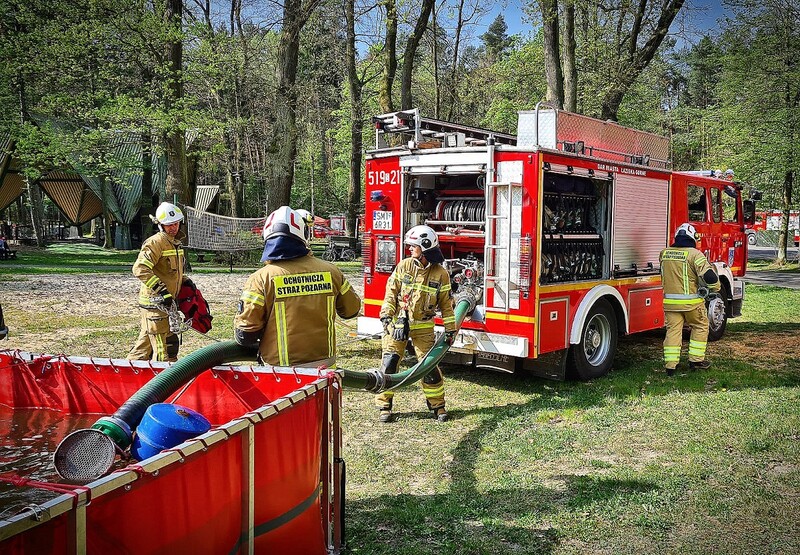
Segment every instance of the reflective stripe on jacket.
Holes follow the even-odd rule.
[[[180,239],[171,239],[165,232],[160,232],[145,240],[132,269],[133,275],[143,282],[139,294],[139,305],[153,305],[151,298],[158,295],[162,295],[165,290],[176,298],[183,282],[185,261],[184,252]]]
[[[682,312],[691,310],[703,303],[704,299],[698,295],[698,287],[703,286],[698,277],[713,269],[703,253],[696,248],[688,247],[668,247],[661,252],[660,257],[661,272],[664,297],[664,310]],[[718,290],[720,286],[718,282],[707,287],[713,290]]]
[[[455,319],[449,273],[439,264],[429,264],[423,267],[419,260],[410,257],[403,260],[397,265],[389,279],[380,314],[381,318],[388,316],[394,319],[408,314],[410,329],[433,329],[437,307],[441,312],[444,326],[447,331],[455,331]]]
[[[289,366],[336,357],[336,340],[335,319],[337,315],[345,319],[355,317],[360,310],[361,300],[339,269],[334,265],[309,255],[289,260],[270,261],[249,277],[242,292],[239,311],[234,320],[234,328],[246,332],[263,331],[260,342],[260,352],[262,360],[270,365]]]

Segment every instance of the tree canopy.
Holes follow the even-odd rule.
[[[676,22],[685,2],[542,0],[523,5],[525,27],[509,34],[509,11],[489,16],[489,7],[475,0],[355,1],[292,0],[283,4],[168,0],[7,0],[0,9],[0,131],[9,134],[28,181],[31,218],[42,201],[34,189],[42,173],[81,160],[84,170],[111,181],[115,179],[114,136],[137,136],[141,152],[142,216],[164,195],[191,205],[197,185],[220,186],[219,212],[240,217],[259,216],[282,203],[313,209],[317,214],[347,213],[351,222],[361,210],[362,148],[372,142],[370,116],[392,109],[414,107],[433,117],[515,133],[517,111],[530,109],[546,97],[574,111],[671,136],[676,169],[733,168],[737,177],[764,191],[772,209],[796,208],[797,157],[793,156],[800,85],[796,63],[799,48],[797,2],[733,1],[714,32],[689,41]],[[152,180],[153,160],[166,160],[164,193]]]

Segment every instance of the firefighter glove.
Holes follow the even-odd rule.
[[[392,332],[392,338],[396,341],[404,341],[408,340],[409,336],[409,323],[407,317],[401,317],[396,320],[394,324],[394,328]]]
[[[390,334],[390,327],[392,320],[393,319],[389,316],[385,316],[380,318],[381,323],[383,327],[384,332],[385,336]]]
[[[162,297],[162,299],[160,302],[167,311],[169,311],[172,307],[173,306],[175,301],[173,296],[169,293],[165,293]]]
[[[452,330],[450,331],[446,331],[445,334],[445,341],[450,345],[452,345],[453,341],[454,341],[457,330]]]

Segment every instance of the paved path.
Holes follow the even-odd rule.
[[[761,271],[748,271],[744,278],[745,282],[763,285],[768,285],[796,289],[800,289],[800,272]]]
[[[800,289],[800,272],[762,271],[764,270],[748,270],[744,278],[746,282],[762,285],[769,285],[796,289]],[[775,247],[750,246],[748,252],[750,260],[774,260],[778,254]],[[797,261],[799,256],[797,247],[787,249],[787,258],[789,262],[793,262]]]

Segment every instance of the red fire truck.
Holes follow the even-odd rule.
[[[783,212],[778,210],[772,210],[770,211],[757,211],[755,217],[755,221],[752,226],[747,226],[746,229],[749,245],[755,245],[757,241],[756,231],[780,231]],[[789,232],[789,237],[793,240],[795,245],[800,244],[800,211],[790,211],[788,228]]]
[[[712,172],[677,172],[670,169],[668,140],[662,137],[541,105],[534,111],[520,112],[517,136],[421,117],[416,109],[373,117],[376,130],[375,148],[367,153],[365,179],[366,204],[365,233],[362,239],[364,270],[364,316],[359,319],[359,333],[372,335],[380,332],[379,312],[389,275],[404,254],[403,235],[412,225],[424,224],[436,228],[456,292],[463,283],[483,287],[483,301],[463,325],[450,351],[462,362],[503,371],[525,369],[537,375],[562,379],[570,372],[585,380],[606,374],[611,368],[619,336],[663,327],[663,315],[659,255],[681,223],[691,221],[702,236],[699,246],[718,270],[722,286],[722,298],[710,301],[711,339],[722,337],[728,318],[741,314],[747,258],[744,210],[752,221],[754,201],[743,201],[739,184],[705,175]]]

